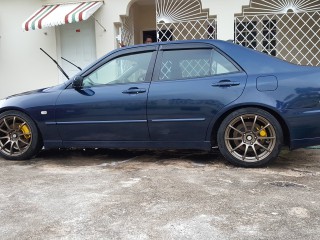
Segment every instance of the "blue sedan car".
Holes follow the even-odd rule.
[[[283,144],[293,149],[320,144],[320,68],[295,65],[267,55],[229,42],[214,40],[194,40],[140,45],[115,50],[98,60],[65,83],[57,86],[11,96],[0,101],[0,157],[11,160],[20,160],[29,159],[37,154],[42,148],[84,148],[201,149],[210,151],[213,147],[218,147],[225,158],[236,166],[253,167],[264,165],[277,157]]]

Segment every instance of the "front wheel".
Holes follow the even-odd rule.
[[[244,108],[235,111],[225,118],[219,128],[217,138],[220,151],[229,162],[238,166],[247,167],[256,167],[264,165],[277,157],[280,151],[283,140],[283,135],[281,126],[275,117],[269,113],[261,109],[255,108]]]
[[[0,114],[0,156],[8,160],[25,160],[30,158],[34,156],[39,151],[41,147],[41,143],[37,128],[35,124],[30,117],[23,113],[18,111],[8,111]]]

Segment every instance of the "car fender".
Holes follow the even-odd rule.
[[[212,118],[208,127],[206,137],[206,141],[214,141],[211,143],[215,146],[216,134],[221,123],[225,117],[234,111],[238,109],[250,107],[254,107],[262,109],[267,111],[273,115],[275,116],[282,126],[285,137],[285,142],[289,144],[290,140],[290,130],[288,122],[281,116],[283,114],[277,106],[275,102],[270,98],[264,97],[266,98],[261,98],[261,102],[243,102],[242,103],[241,98],[230,104],[226,106],[222,109]]]

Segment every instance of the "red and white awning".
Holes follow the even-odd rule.
[[[50,27],[64,24],[71,23],[79,22],[87,19],[97,10],[103,5],[103,1],[93,1],[89,2],[86,2],[70,4],[66,4],[48,5],[44,6],[38,10],[33,14],[23,23],[22,28],[27,31],[32,30],[41,29],[46,27]]]

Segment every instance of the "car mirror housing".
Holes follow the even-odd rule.
[[[83,77],[79,75],[74,77],[73,82],[72,84],[73,88],[78,89],[83,87]]]

